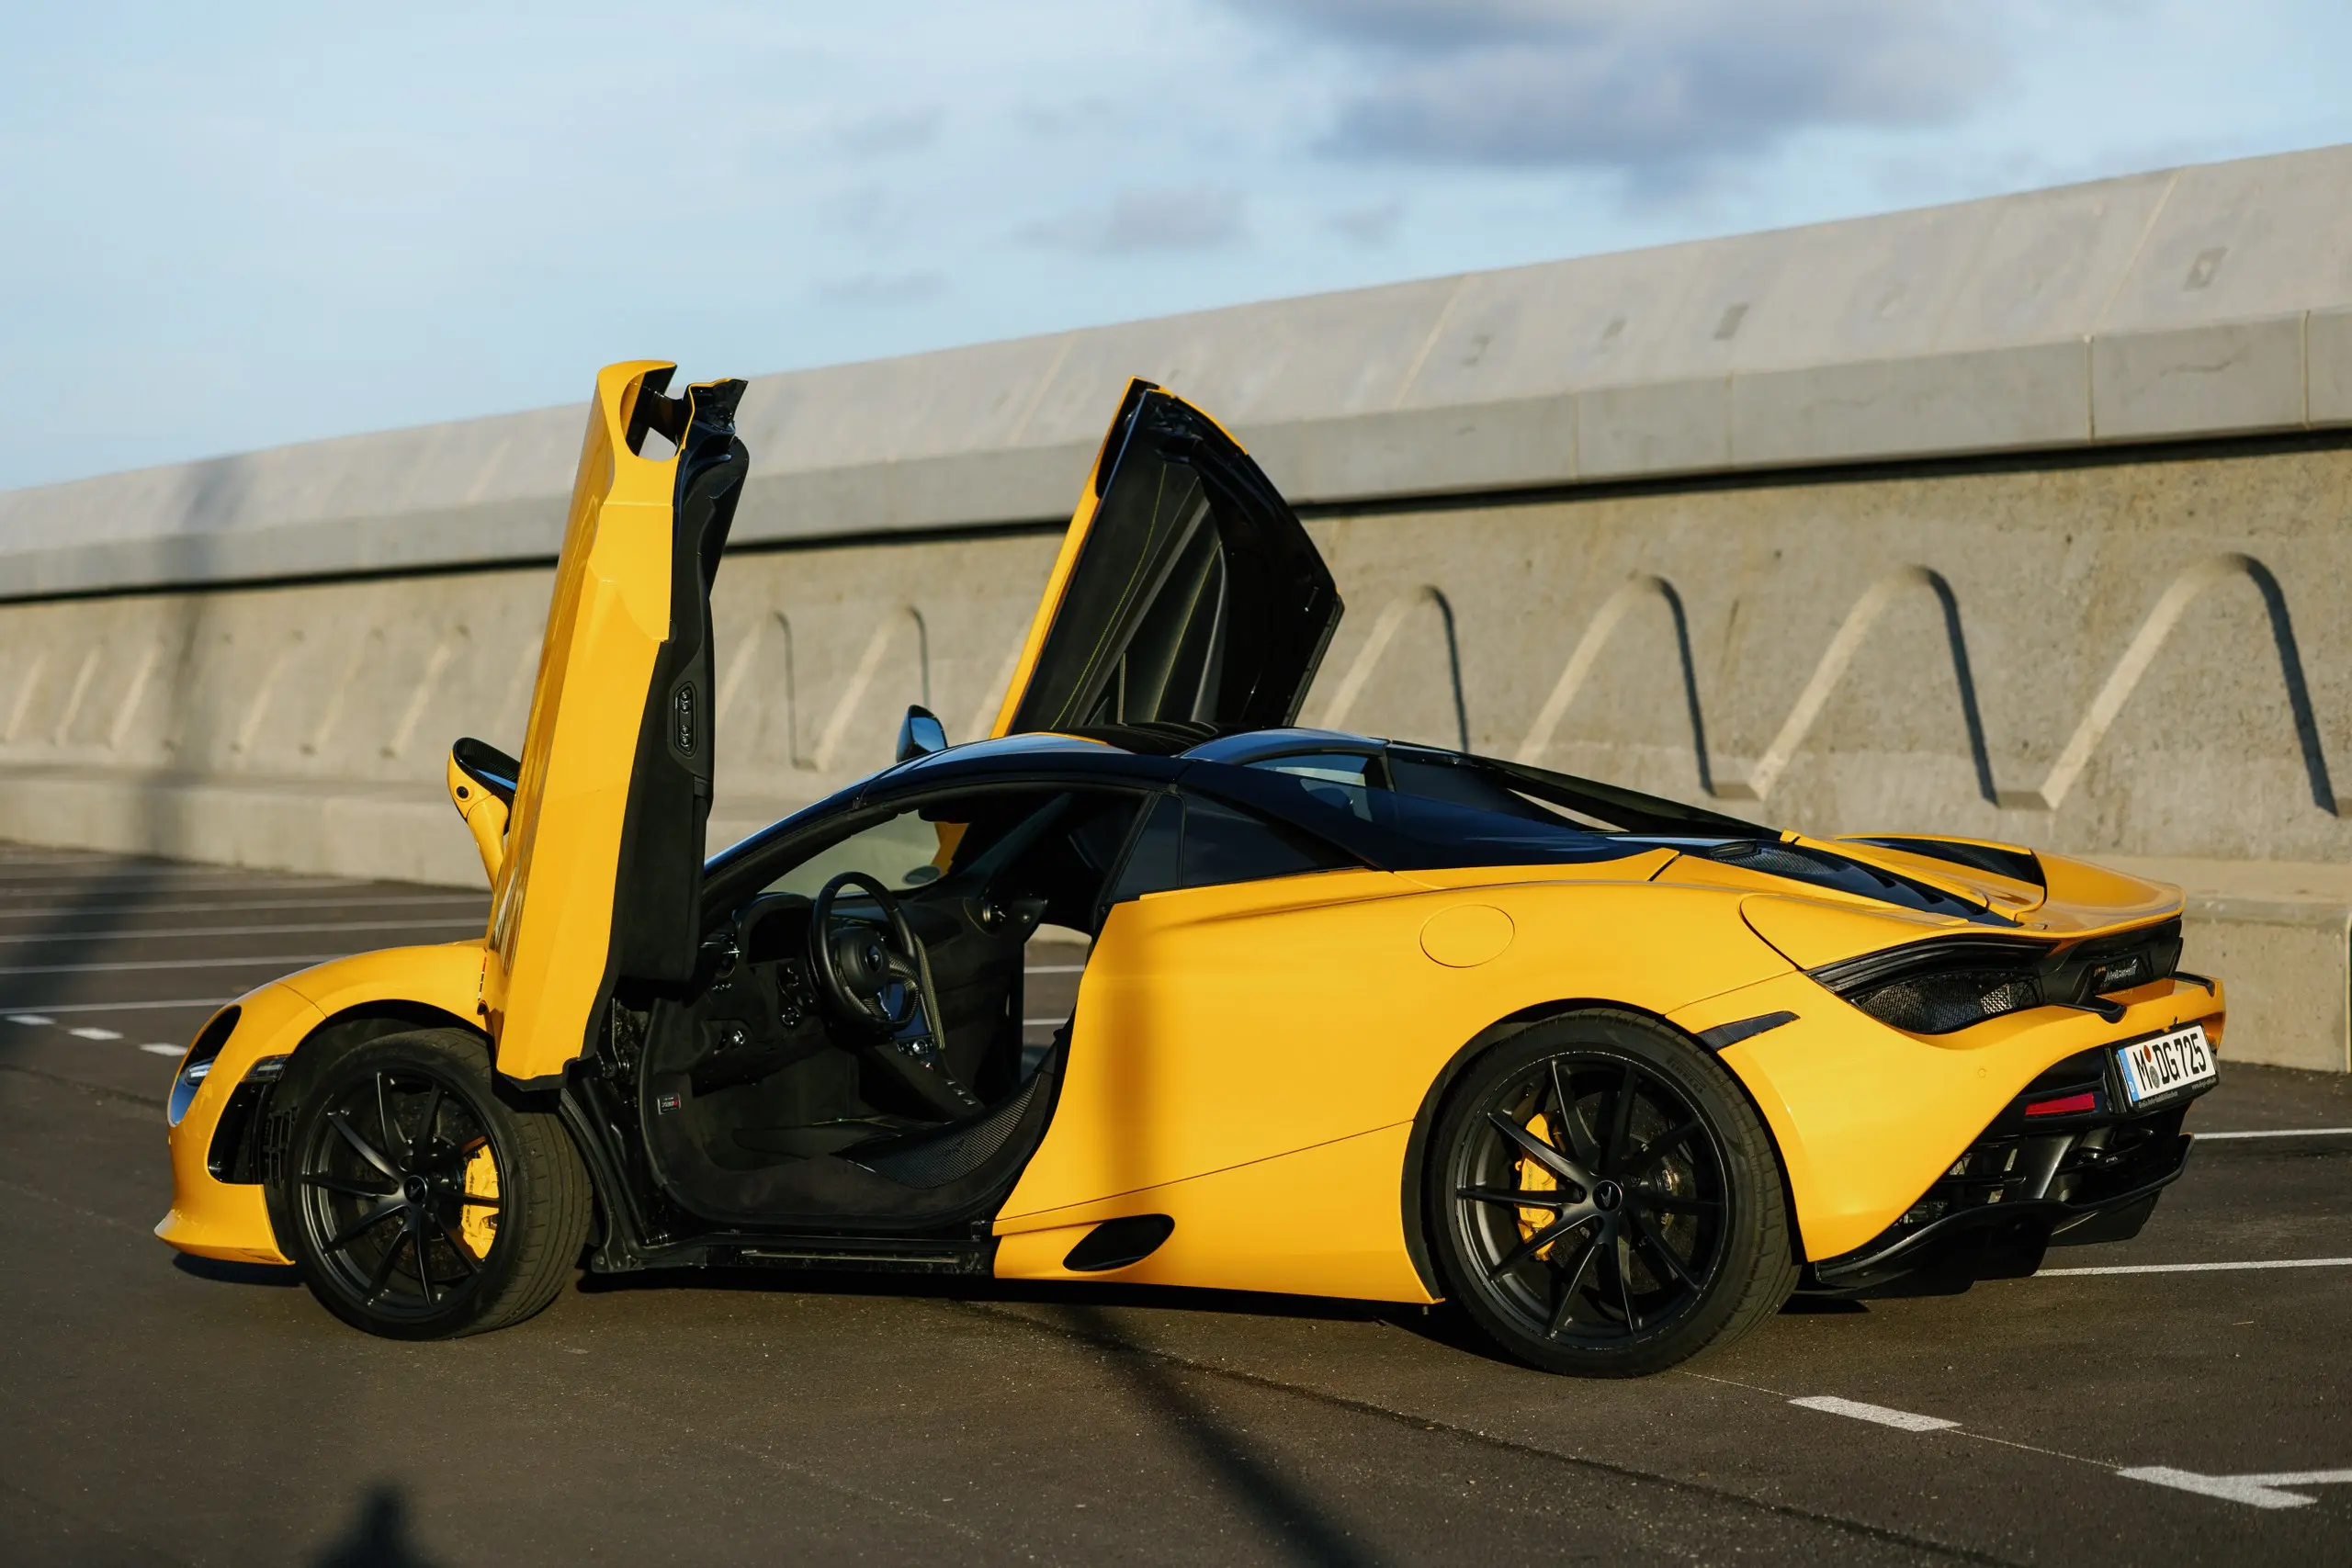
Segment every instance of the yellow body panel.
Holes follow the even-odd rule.
[[[1114,1198],[1413,1121],[1442,1068],[1482,1029],[1524,1008],[1583,998],[1663,1013],[1792,967],[1740,922],[1735,893],[1646,886],[1647,856],[1611,863],[1635,881],[1566,880],[1436,892],[1386,873],[1346,871],[1152,895],[1113,910],[1082,978],[1056,1120],[1001,1213],[1005,1222]],[[1500,911],[1515,934],[1487,962],[1458,964],[1431,958],[1422,933],[1465,907]],[[1391,1234],[1402,1168],[1317,1208],[1315,1224],[1335,1239]],[[1234,1226],[1261,1223],[1237,1211]]]
[[[261,1057],[288,1054],[325,1018],[306,997],[281,983],[272,983],[247,994],[235,1004],[241,1010],[238,1023],[168,1141],[174,1181],[173,1207],[154,1229],[158,1236],[185,1253],[228,1261],[275,1264],[291,1262],[277,1247],[261,1185],[226,1184],[212,1178],[207,1164],[219,1120],[235,1087]]]
[[[1412,1125],[1407,1122],[1113,1199],[1001,1222],[994,1271],[1000,1279],[1100,1280],[1425,1303],[1432,1300],[1411,1265],[1403,1231],[1399,1182]],[[1147,1213],[1169,1215],[1175,1223],[1169,1239],[1140,1262],[1114,1270],[1077,1273],[1061,1267],[1069,1249],[1103,1220]]]
[[[1807,1260],[1835,1257],[1863,1245],[1899,1217],[2039,1073],[2076,1052],[2195,1021],[2219,1036],[2225,999],[2197,986],[2165,980],[2118,997],[2130,1004],[2122,1021],[2109,1024],[2093,1013],[2044,1008],[2011,1014],[1944,1036],[1914,1035],[1891,1028],[1844,1002],[1802,973],[1792,972],[1669,1012],[1669,1021],[1692,1032],[1784,1010],[1799,1020],[1730,1046],[1719,1057],[1741,1080],[1764,1115],[1781,1154]]]
[[[308,1036],[331,1017],[373,1003],[423,1003],[465,1020],[475,1017],[483,960],[483,945],[479,942],[384,950],[337,960],[263,986],[238,999],[239,1022],[168,1141],[174,1179],[174,1207],[156,1228],[156,1235],[183,1251],[226,1260],[283,1264],[291,1261],[277,1248],[260,1185],[224,1183],[213,1178],[207,1165],[220,1118],[234,1089],[263,1058],[291,1055]]]
[[[652,460],[630,454],[625,435],[644,376],[666,365],[650,361],[616,365],[600,372],[560,560],[505,848],[493,889],[491,949],[482,994],[500,1071],[523,1080],[551,1077],[582,1051],[610,953],[613,897],[639,730],[658,651],[670,632],[672,508],[676,459]]]

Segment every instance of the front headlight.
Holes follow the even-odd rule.
[[[176,1127],[185,1116],[220,1054],[234,1032],[242,1010],[237,1005],[230,1005],[212,1017],[196,1037],[175,1075],[167,1107],[167,1125]]]

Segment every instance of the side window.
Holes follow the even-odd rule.
[[[910,901],[957,903],[985,892],[996,901],[1035,901],[1046,922],[1088,931],[1113,862],[1128,837],[1144,797],[1125,791],[996,786],[930,799],[868,825],[774,874],[763,890],[814,897],[831,877],[849,871],[863,872]]]
[[[1336,856],[1281,831],[1255,817],[1202,797],[1187,799],[1181,865],[1181,884],[1188,888],[1271,878],[1328,868],[1346,863]]]
[[[1196,796],[1162,795],[1136,838],[1106,905],[1171,888],[1210,886],[1289,875],[1355,863],[1340,852],[1224,804]]]
[[[854,870],[873,876],[892,891],[904,892],[939,879],[961,833],[956,825],[927,821],[916,811],[904,811],[874,823],[807,858],[772,880],[763,891],[797,893],[813,898],[832,876]]]
[[[1121,869],[1116,883],[1105,897],[1105,907],[1181,886],[1181,859],[1185,802],[1174,795],[1164,795],[1157,798]]]
[[[1375,760],[1360,754],[1332,753],[1283,756],[1249,764],[1255,769],[1296,777],[1310,798],[1366,821],[1374,819],[1369,792],[1381,783],[1372,772]]]

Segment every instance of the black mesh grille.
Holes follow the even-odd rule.
[[[2038,1006],[2041,997],[2032,975],[2016,970],[1958,970],[1915,976],[1853,997],[1854,1004],[1893,1027],[1917,1033],[1943,1034],[2002,1015]]]

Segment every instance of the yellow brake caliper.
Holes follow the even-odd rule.
[[[1531,1156],[1522,1155],[1517,1164],[1518,1186],[1521,1190],[1550,1192],[1557,1190],[1560,1185],[1555,1177]],[[1547,1210],[1523,1208],[1515,1211],[1522,1240],[1532,1236],[1553,1221],[1555,1215]],[[1526,1124],[1527,1133],[1545,1142],[1557,1145],[1552,1137],[1546,1118],[1540,1112]],[[1555,1242],[1542,1249],[1539,1256],[1549,1252]]]
[[[485,1259],[496,1237],[498,1210],[476,1204],[466,1204],[460,1213],[459,1239],[475,1259]],[[469,1198],[497,1198],[502,1196],[497,1167],[487,1139],[475,1148],[465,1164],[463,1191]]]

